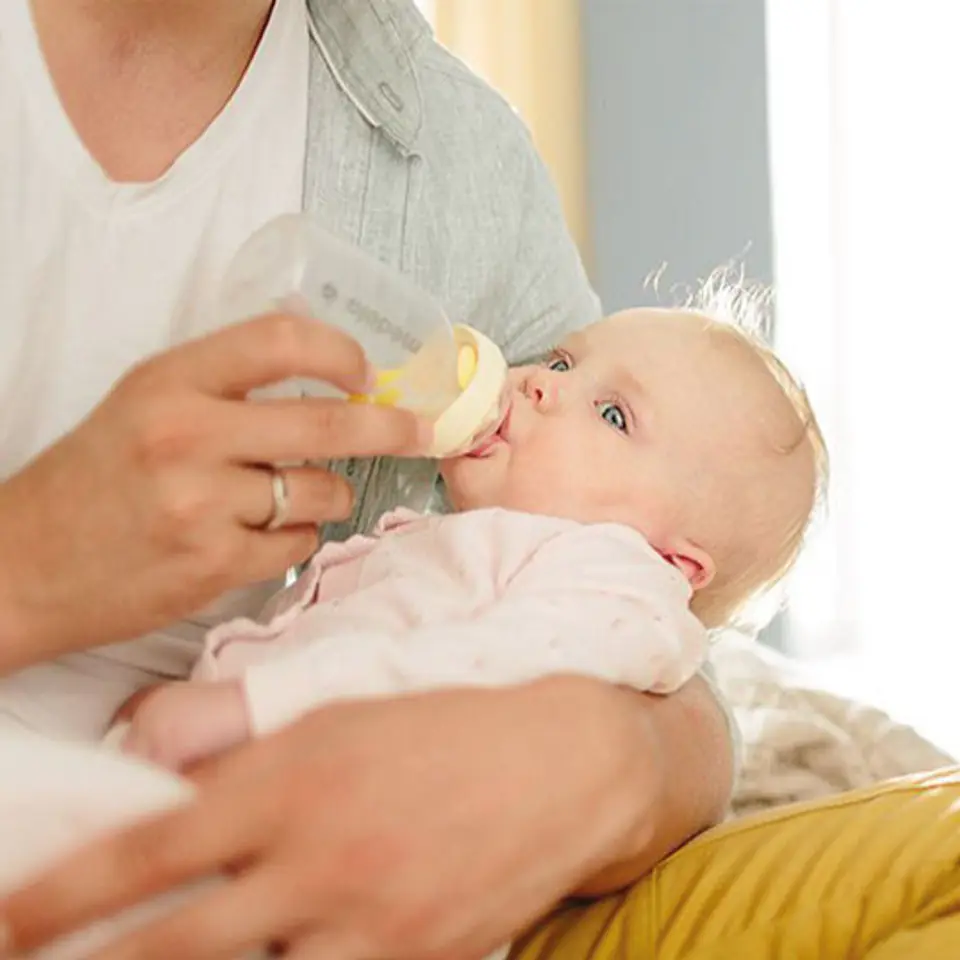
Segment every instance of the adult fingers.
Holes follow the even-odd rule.
[[[220,403],[207,432],[215,448],[211,451],[235,462],[300,462],[355,457],[424,455],[432,438],[432,427],[428,422],[403,409],[369,404],[357,404],[334,398],[304,398],[298,399],[249,401],[242,403]]]
[[[345,479],[319,467],[290,467],[278,471],[287,506],[286,514],[283,518],[283,525],[289,527],[317,524],[346,519],[352,512],[354,496],[351,486]],[[275,476],[272,470],[249,467],[231,471],[231,484],[237,516],[240,522],[253,529],[261,529],[273,518],[275,510],[274,493]]]
[[[316,320],[284,314],[270,314],[221,329],[202,338],[185,343],[148,362],[147,366],[163,376],[173,376],[210,395],[240,397],[256,388],[294,377],[307,377],[326,381],[349,393],[362,392],[370,385],[372,373],[361,346],[341,330]]]
[[[194,880],[220,872],[225,867],[253,854],[262,842],[269,811],[261,811],[259,817],[249,803],[239,812],[202,797],[181,809],[141,823],[107,837],[69,857],[27,887],[0,900],[0,928],[8,955],[30,952],[92,922],[115,915],[119,911]]]
[[[360,938],[355,932],[351,934],[333,929],[323,928],[293,939],[282,955],[285,960],[360,960],[374,955],[366,944],[360,942]]]
[[[319,547],[319,535],[316,523],[293,527],[289,526],[270,532],[255,530],[249,531],[249,544],[244,553],[243,583],[260,582],[280,577],[290,568],[309,560]]]
[[[95,960],[167,960],[190,957],[194,960],[234,960],[281,938],[307,919],[294,912],[297,900],[286,872],[276,865],[262,868],[252,867],[250,872],[229,880],[212,890],[202,894],[182,908],[134,931],[96,955]]]

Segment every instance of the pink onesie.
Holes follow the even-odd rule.
[[[202,680],[242,679],[254,732],[261,735],[295,719],[310,709],[333,700],[469,685],[500,686],[558,674],[580,674],[661,694],[675,690],[696,672],[706,655],[707,631],[689,610],[690,589],[684,577],[632,529],[615,523],[589,524],[495,508],[435,517],[399,511],[383,516],[374,535],[324,545],[298,582],[271,601],[262,623],[240,618],[211,630],[193,677]]]

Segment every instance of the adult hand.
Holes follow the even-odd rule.
[[[347,391],[364,390],[371,374],[360,346],[342,332],[312,320],[274,314],[221,330],[148,360],[129,372],[81,425],[0,487],[0,672],[71,649],[125,639],[190,614],[225,591],[279,575],[287,567],[308,557],[316,545],[316,524],[350,516],[353,493],[345,481],[322,469],[305,467],[285,470],[291,510],[286,527],[270,532],[262,529],[273,507],[272,478],[262,465],[370,455],[409,454],[424,448],[423,425],[405,411],[332,399],[246,400],[250,390],[297,376],[325,380]]]
[[[195,878],[223,871],[227,882],[96,955],[96,960],[221,960],[272,943],[285,944],[292,959],[359,960],[366,958],[479,957],[507,940],[628,847],[639,848],[658,775],[657,758],[626,765],[644,742],[636,720],[635,695],[582,679],[560,678],[509,689],[440,692],[397,700],[344,704],[325,708],[270,737],[237,750],[199,772],[200,799],[191,806],[144,823],[86,849],[25,890],[0,902],[1,940],[12,953],[26,953],[70,931]]]

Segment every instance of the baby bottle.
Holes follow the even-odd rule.
[[[430,456],[440,459],[462,454],[482,445],[499,427],[506,412],[506,363],[495,343],[466,325],[452,325],[437,302],[396,271],[322,229],[313,219],[301,214],[289,214],[268,222],[241,247],[228,271],[221,301],[226,323],[277,309],[313,317],[343,330],[360,343],[378,375],[373,392],[349,397],[350,401],[400,406],[432,421],[435,430]],[[280,392],[312,396],[343,395],[331,385],[310,381],[281,384]]]

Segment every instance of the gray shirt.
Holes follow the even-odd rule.
[[[491,337],[513,362],[545,351],[571,330],[598,319],[601,310],[566,227],[556,191],[526,129],[510,105],[436,42],[426,21],[410,0],[308,0],[313,41],[309,100],[310,108],[304,205],[324,226],[404,273],[439,300],[453,322],[465,322]],[[357,528],[368,529],[377,515],[400,500],[412,506],[425,506],[434,471],[431,465],[381,461],[337,465],[351,477],[359,498],[353,522],[327,528],[326,537],[341,538]]]

